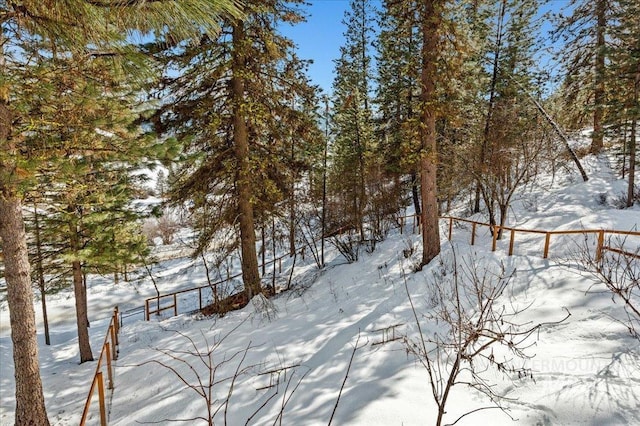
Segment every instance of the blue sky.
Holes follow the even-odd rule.
[[[298,46],[298,54],[301,59],[310,59],[315,62],[309,66],[309,75],[313,83],[320,85],[326,94],[330,93],[333,80],[334,60],[340,56],[340,46],[344,43],[343,34],[345,30],[343,23],[344,13],[349,7],[349,0],[314,0],[306,7],[307,15],[307,22],[301,23],[292,27],[286,27],[282,29],[283,34],[293,40]]]
[[[314,61],[309,68],[309,75],[313,83],[319,85],[326,94],[330,94],[334,76],[334,60],[340,56],[340,48],[344,41],[343,35],[345,28],[343,24],[344,14],[349,7],[349,0],[310,0],[309,5],[304,8],[307,13],[307,21],[293,26],[286,26],[281,29],[282,33],[294,41],[298,47],[298,54],[301,59],[309,59]],[[547,4],[542,6],[541,12],[552,10],[557,12],[568,4],[569,0],[548,0]],[[546,22],[542,29],[543,33],[550,28],[550,23]],[[550,60],[543,52],[542,64]],[[373,4],[379,8],[382,1],[374,0]]]

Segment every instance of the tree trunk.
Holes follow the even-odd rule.
[[[4,258],[5,276],[13,349],[16,406],[15,413],[15,425],[49,425],[45,404],[40,374],[33,294],[31,286],[30,271],[21,199],[12,185],[15,178],[15,164],[10,160],[5,163],[5,159],[15,157],[17,149],[11,137],[12,114],[9,108],[9,99],[7,91],[0,91],[0,151],[4,152],[0,160],[0,237]],[[5,59],[3,50],[4,36],[0,30],[0,72],[4,72]]]
[[[48,318],[46,302],[46,284],[44,276],[42,245],[40,232],[39,215],[36,202],[34,202],[34,230],[36,249],[36,271],[40,293],[45,337],[45,345],[51,345],[50,338]]]
[[[327,199],[327,156],[329,137],[329,100],[327,96],[325,96],[325,136],[323,154],[322,202],[321,225],[321,267],[324,268],[325,264],[324,252],[326,232],[326,221]]]
[[[71,248],[74,258],[72,262],[72,268],[76,313],[78,340],[80,356],[80,364],[89,361],[93,361],[93,359],[88,330],[88,324],[86,288],[84,284],[81,263],[78,257],[79,245],[79,238],[76,224],[72,222],[70,225],[70,240]]]
[[[490,87],[489,100],[486,116],[480,155],[481,174],[484,173],[490,133],[495,103],[496,90],[498,78],[498,72],[501,60],[500,56],[502,47],[502,34],[506,10],[506,0],[502,0],[500,10],[495,42],[495,48],[492,66],[492,75]],[[481,187],[482,183],[480,179],[476,177],[475,202],[473,212],[480,213],[480,205]]]
[[[605,46],[606,14],[606,0],[597,0],[596,5],[596,16],[597,22],[596,26],[595,67],[594,107],[593,124],[594,128],[592,138],[591,148],[590,148],[592,154],[599,154],[603,147],[603,140],[604,132],[603,125],[605,102],[605,55],[606,57]]]
[[[295,228],[296,212],[295,195],[295,191],[297,176],[296,170],[292,170],[291,189],[290,201],[289,222],[289,246],[290,256],[294,255],[296,249]],[[291,144],[290,160],[293,168],[295,168],[295,149],[294,137],[293,132],[290,132]]]
[[[411,174],[411,184],[412,198],[414,206],[415,214],[419,221],[421,215],[420,196],[419,188],[418,183],[418,177],[416,171]]]
[[[422,225],[423,253],[421,266],[428,264],[440,251],[439,221],[438,212],[436,175],[437,169],[436,118],[436,108],[434,104],[437,100],[435,82],[437,70],[439,29],[441,25],[440,6],[440,1],[434,0],[425,0],[422,19],[422,34],[423,38],[422,53],[421,89],[422,112],[422,124],[420,128],[421,152],[420,164],[421,168],[421,191],[422,211],[421,218]]]
[[[628,189],[627,207],[632,207],[634,203],[635,179],[636,153],[637,123],[637,114],[633,114],[632,118],[630,135],[629,140],[629,166]],[[640,109],[639,101],[640,83],[640,60],[636,67],[636,71],[634,83],[633,110],[638,112]]]
[[[637,119],[634,117],[631,124],[631,130],[629,144],[629,167],[628,184],[628,188],[627,207],[632,207],[634,204],[635,176],[636,150],[636,141]]]
[[[246,108],[244,101],[244,80],[242,76],[245,66],[245,34],[242,21],[238,21],[233,27],[233,57],[231,82],[233,102],[233,124],[234,130],[233,134],[234,152],[237,164],[236,185],[238,196],[238,215],[240,231],[243,281],[245,292],[249,300],[254,296],[262,292],[257,257],[253,206],[251,202],[251,170],[249,156],[248,131],[245,120]]]
[[[26,240],[21,201],[15,194],[9,192],[4,183],[0,183],[0,240],[2,238],[7,289],[7,299],[9,310],[13,351],[15,383],[15,396],[16,402],[15,425],[49,425],[45,407],[39,368],[38,346],[36,336],[35,315]],[[4,164],[0,163],[0,174],[7,172]],[[7,140],[0,135],[0,143],[5,145]],[[0,116],[3,112],[3,106],[0,102]],[[5,122],[0,122],[0,126],[4,126]],[[6,129],[0,128],[1,133]]]

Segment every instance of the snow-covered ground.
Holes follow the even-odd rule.
[[[477,425],[523,424],[532,425],[597,425],[640,424],[640,341],[631,337],[621,320],[625,318],[621,303],[588,274],[578,272],[572,254],[576,247],[567,239],[552,240],[549,259],[541,259],[544,235],[516,236],[515,256],[506,256],[507,240],[499,243],[499,250],[493,254],[487,229],[482,228],[474,246],[469,246],[470,226],[456,226],[451,243],[446,240],[447,223],[442,221],[442,255],[418,273],[411,272],[419,256],[419,236],[396,230],[370,254],[363,251],[357,263],[347,264],[339,254],[330,251],[326,269],[320,273],[309,258],[296,264],[293,290],[275,296],[269,319],[252,304],[216,320],[187,315],[145,322],[140,315],[125,318],[120,337],[120,357],[115,364],[115,386],[109,416],[110,425],[168,424],[181,419],[193,419],[187,424],[207,424],[198,417],[207,417],[207,400],[180,381],[179,374],[190,384],[209,381],[209,350],[215,374],[211,398],[216,424],[241,425],[245,424],[322,425],[346,425],[433,425],[437,415],[427,371],[409,350],[406,342],[420,342],[419,332],[407,292],[411,295],[423,335],[427,340],[443,330],[443,325],[427,318],[434,312],[434,285],[451,280],[453,255],[466,266],[474,262],[481,277],[504,269],[513,276],[496,305],[501,310],[527,308],[512,321],[530,325],[561,320],[569,311],[572,315],[562,323],[544,326],[522,345],[530,359],[513,361],[527,370],[527,379],[518,379],[517,374],[489,369],[480,375],[498,393],[509,398],[502,403],[507,410],[483,409],[463,418],[458,424]],[[606,157],[583,159],[590,178],[585,184],[573,169],[559,171],[520,193],[511,210],[509,225],[529,229],[598,229],[639,230],[640,207],[620,211],[603,201],[617,198],[626,188],[611,169]],[[52,346],[44,346],[40,309],[37,304],[42,375],[49,417],[53,425],[78,425],[96,362],[79,365],[72,293],[65,290],[48,298]],[[105,277],[89,277],[90,330],[94,354],[98,354],[114,304],[124,311],[140,306],[156,292],[142,272],[135,282],[115,284]],[[12,351],[7,306],[3,300],[0,311],[0,425],[12,424],[15,407]],[[183,258],[156,265],[154,272],[162,293],[207,283],[201,262]],[[460,383],[452,389],[444,422],[452,422],[469,411],[493,406],[486,396]],[[627,239],[625,248],[637,251],[640,239]],[[93,402],[91,424],[99,423],[97,404]],[[418,250],[407,259],[402,253],[412,246]],[[496,348],[495,359],[506,353]],[[197,349],[199,356],[189,355]]]

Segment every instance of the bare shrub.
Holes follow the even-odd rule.
[[[640,246],[628,243],[628,237],[610,238],[605,242],[599,260],[597,255],[589,246],[586,241],[577,248],[571,256],[571,260],[576,263],[579,269],[595,278],[597,282],[591,286],[587,292],[592,292],[598,284],[603,284],[612,295],[612,300],[622,302],[624,311],[624,318],[614,318],[623,324],[635,338],[640,339]]]
[[[169,245],[173,243],[176,232],[178,231],[180,227],[177,221],[165,215],[157,219],[157,230],[158,234],[161,238],[164,245]]]
[[[308,247],[313,257],[316,266],[320,269],[323,267],[322,260],[323,255],[322,250],[323,249],[321,220],[316,216],[318,215],[314,212],[307,211],[302,213],[300,217],[300,237],[305,246]]]
[[[359,255],[360,245],[360,241],[355,237],[349,234],[347,235],[336,235],[330,238],[329,242],[344,256],[348,263],[353,263],[358,261]]]
[[[160,237],[163,245],[171,245],[174,241],[175,235],[180,228],[179,223],[174,219],[166,215],[155,219],[147,219],[143,225],[143,233],[146,237],[150,245],[155,245],[154,238]]]
[[[233,393],[235,383],[238,377],[249,372],[253,366],[243,366],[244,361],[251,347],[251,341],[243,350],[236,352],[229,356],[225,352],[221,357],[216,352],[222,344],[242,323],[226,334],[210,342],[202,331],[205,347],[201,349],[191,337],[175,329],[173,332],[185,341],[184,349],[177,350],[163,349],[154,349],[164,356],[164,360],[153,359],[138,365],[156,364],[167,370],[177,378],[179,383],[199,397],[205,407],[206,415],[189,418],[163,419],[162,422],[187,422],[202,421],[210,426],[214,425],[214,419],[221,414],[226,425],[229,402]],[[232,363],[236,363],[233,375],[220,376],[220,370]],[[221,398],[219,388],[226,385],[225,397]]]
[[[165,358],[150,360],[137,366],[152,364],[158,365],[170,372],[183,387],[193,392],[204,403],[203,415],[187,418],[164,419],[153,423],[185,422],[193,423],[198,420],[211,426],[215,424],[230,424],[227,417],[230,407],[231,398],[235,390],[237,380],[242,376],[249,374],[256,369],[258,365],[245,365],[245,360],[250,350],[254,348],[250,340],[245,348],[230,355],[220,347],[244,322],[244,321],[224,335],[220,336],[212,342],[208,340],[205,332],[201,332],[204,342],[203,349],[189,336],[179,331],[172,331],[185,342],[181,350],[155,349]],[[273,423],[282,425],[285,410],[289,401],[306,375],[306,373],[298,379],[297,384],[291,389],[292,380],[295,375],[291,375],[282,394],[282,400],[278,408],[278,413]],[[247,425],[265,408],[276,402],[275,397],[281,392],[277,385],[272,393],[253,413],[248,413]],[[224,369],[233,371],[224,375],[220,372]]]
[[[528,309],[519,307],[513,303],[507,304],[499,301],[513,276],[513,271],[507,271],[503,265],[496,271],[485,269],[472,258],[458,262],[454,250],[452,264],[442,261],[429,283],[432,293],[429,297],[430,305],[429,313],[418,314],[405,281],[405,287],[413,312],[418,334],[417,338],[406,338],[406,350],[414,355],[428,373],[431,390],[431,395],[438,408],[436,426],[443,424],[449,395],[454,385],[464,385],[475,389],[489,398],[491,405],[466,412],[451,423],[455,423],[463,417],[478,411],[493,408],[505,410],[504,403],[509,397],[497,393],[495,386],[484,377],[487,370],[494,369],[501,373],[509,380],[532,379],[532,372],[523,366],[531,356],[527,354],[527,348],[534,344],[534,333],[545,324],[541,323],[535,325],[518,320],[518,315]],[[434,325],[438,327],[435,331],[425,329]],[[568,319],[568,313],[560,322]]]

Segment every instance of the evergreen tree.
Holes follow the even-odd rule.
[[[421,107],[420,115],[421,125],[419,129],[420,151],[421,200],[422,206],[421,219],[422,241],[423,252],[421,266],[428,264],[440,251],[439,216],[437,197],[437,164],[438,160],[436,126],[436,120],[438,113],[438,98],[436,86],[438,79],[438,63],[441,57],[443,50],[441,39],[443,31],[445,0],[425,0],[420,10],[420,18],[422,42],[421,55],[421,91],[420,95]]]
[[[369,167],[373,162],[372,154],[374,150],[374,133],[370,94],[371,84],[373,80],[372,60],[371,56],[374,16],[374,6],[370,0],[351,0],[343,22],[346,26],[345,43],[340,49],[340,58],[336,60],[336,76],[334,82],[332,129],[334,137],[332,149],[332,168],[330,176],[330,184],[341,200],[341,211],[336,212],[342,223],[334,224],[358,230],[361,240],[365,240],[364,221],[368,204],[366,187]]]
[[[504,226],[511,199],[516,189],[521,185],[529,181],[535,171],[547,137],[546,130],[528,96],[533,92],[534,83],[533,66],[533,54],[535,43],[536,26],[534,19],[538,6],[536,0],[518,0],[509,2],[503,1],[496,13],[496,35],[491,54],[491,81],[487,89],[488,97],[487,113],[483,125],[480,161],[473,170],[476,176],[489,217],[490,223]],[[502,236],[500,227],[498,236]]]
[[[383,2],[383,8],[380,12],[381,29],[377,45],[377,68],[378,72],[376,96],[375,100],[379,110],[378,129],[379,149],[388,171],[397,174],[408,174],[415,211],[419,217],[421,211],[419,199],[417,154],[419,150],[417,143],[419,105],[418,100],[420,89],[419,79],[420,61],[420,39],[417,13],[418,7],[417,1],[401,2],[389,0]]]
[[[217,26],[215,20],[221,11],[234,10],[232,5],[223,1],[199,1],[197,6],[172,3],[170,7],[160,2],[129,1],[125,3],[106,1],[87,2],[80,0],[67,1],[63,4],[30,0],[16,3],[0,2],[0,237],[3,243],[7,297],[11,321],[16,387],[16,424],[48,425],[40,376],[32,291],[22,207],[24,193],[32,184],[34,166],[47,158],[36,155],[25,145],[30,123],[40,117],[25,116],[19,102],[20,89],[24,87],[23,73],[31,58],[21,53],[37,40],[46,42],[55,49],[69,49],[85,56],[90,49],[105,48],[104,52],[109,52],[121,42],[121,36],[129,29],[166,31],[170,29],[175,38],[183,36],[197,28]],[[47,152],[54,152],[59,147],[47,146]]]
[[[46,193],[38,196],[44,198],[43,208],[49,211],[42,223],[54,231],[49,235],[68,230],[62,246],[57,248],[56,260],[62,260],[70,268],[58,278],[71,276],[74,288],[81,362],[92,360],[88,331],[88,318],[85,279],[88,267],[93,267],[97,272],[118,274],[126,265],[137,262],[144,249],[144,239],[139,232],[124,232],[140,216],[131,206],[137,179],[131,174],[140,164],[142,158],[156,158],[150,147],[151,139],[140,136],[135,121],[139,115],[133,109],[143,110],[136,102],[136,93],[124,93],[128,86],[117,71],[111,58],[101,56],[78,59],[72,56],[64,59],[59,51],[52,60],[40,58],[41,64],[33,67],[28,89],[24,89],[25,105],[29,107],[28,116],[39,116],[41,122],[32,124],[25,141],[34,152],[42,152],[55,145],[59,150],[47,153],[47,162],[37,166],[36,180],[47,180]]]
[[[561,52],[566,70],[563,88],[566,102],[565,108],[575,116],[573,125],[580,125],[582,111],[588,112],[592,115],[593,130],[591,148],[591,152],[595,154],[599,153],[603,146],[604,127],[606,120],[606,83],[608,79],[606,65],[606,59],[608,47],[607,34],[612,21],[611,13],[614,0],[572,0],[569,5],[570,15],[566,16],[561,14],[557,18],[558,22],[557,35],[563,37],[563,46]]]
[[[613,20],[616,24],[610,29],[613,41],[610,52],[612,81],[608,96],[611,111],[609,115],[614,128],[622,129],[623,139],[623,153],[628,153],[629,158],[628,173],[628,187],[626,199],[626,206],[631,208],[638,197],[635,186],[635,179],[638,119],[640,115],[640,103],[639,99],[640,83],[640,5],[637,1],[625,0],[619,0],[614,10]]]
[[[302,19],[297,8],[298,1],[287,2],[279,1],[246,3],[246,19],[226,21],[218,39],[204,36],[195,43],[172,46],[168,50],[156,45],[168,68],[178,69],[178,75],[165,77],[171,98],[159,111],[154,121],[160,132],[174,135],[186,156],[176,170],[169,195],[173,203],[191,202],[191,213],[198,217],[196,228],[199,232],[198,252],[206,251],[213,235],[226,226],[237,227],[242,258],[243,280],[248,298],[262,292],[256,252],[256,227],[276,205],[291,196],[293,172],[301,163],[291,153],[292,142],[299,145],[312,141],[313,131],[305,131],[317,127],[315,120],[303,107],[312,103],[316,89],[310,85],[304,74],[307,65],[294,55],[292,42],[277,33],[276,26],[282,23],[296,23]]]

